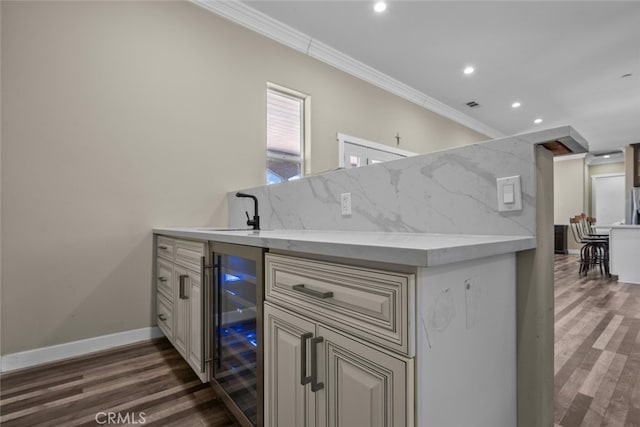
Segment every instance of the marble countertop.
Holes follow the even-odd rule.
[[[615,229],[640,229],[640,225],[628,224],[624,224],[626,225],[616,225],[608,227],[608,228]]]
[[[213,227],[159,227],[153,229],[153,233],[182,238],[213,241],[315,254],[392,263],[422,267],[429,267],[536,248],[536,239],[530,236],[468,235],[423,233],[302,230],[229,230]]]

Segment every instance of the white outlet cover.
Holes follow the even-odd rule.
[[[520,177],[519,175],[517,176],[507,177],[501,178],[497,178],[497,190],[498,208],[499,212],[517,211],[522,210],[522,195]]]
[[[351,193],[342,193],[341,196],[341,214],[344,216],[348,216],[352,214],[351,205]]]

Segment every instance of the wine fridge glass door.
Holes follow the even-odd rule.
[[[214,378],[252,423],[256,424],[257,380],[257,319],[256,302],[257,296],[256,261],[232,255],[218,254],[216,258],[218,267],[215,291],[214,327],[216,344],[215,349]]]

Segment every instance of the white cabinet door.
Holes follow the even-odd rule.
[[[264,307],[264,327],[265,331],[264,348],[264,382],[265,386],[264,395],[264,427],[315,427],[315,395],[311,392],[309,384],[302,385],[303,366],[306,376],[310,375],[308,357],[302,357],[308,347],[310,339],[315,330],[315,324],[303,318],[281,310],[267,303]]]
[[[319,370],[320,380],[324,382],[323,393],[318,393],[318,425],[336,427],[404,427],[413,425],[413,395],[409,386],[413,382],[407,379],[413,374],[413,360],[396,357],[355,340],[319,324],[316,334],[324,339],[320,345],[322,354],[318,361],[323,365]]]
[[[210,364],[207,360],[210,342],[206,333],[210,326],[205,326],[206,319],[204,314],[211,308],[210,303],[205,297],[205,290],[202,277],[203,258],[208,250],[205,242],[171,239],[164,236],[156,236],[157,251],[156,266],[156,277],[158,325],[181,355],[189,364],[204,383],[209,381]]]
[[[413,427],[413,359],[403,358],[378,349],[297,315],[265,303],[265,397],[265,427],[329,426],[334,427]],[[311,381],[303,383],[302,378],[311,377],[313,370],[311,354],[316,351],[316,383],[321,383],[316,392],[312,392]]]
[[[189,276],[186,286],[188,290],[187,295],[188,295],[189,315],[189,325],[188,329],[189,333],[188,347],[188,362],[199,376],[202,381],[206,381],[204,365],[202,362],[203,358],[204,337],[202,333],[203,329],[202,303],[204,299],[201,278],[193,272],[189,272]]]
[[[189,274],[186,269],[178,265],[174,265],[174,304],[173,308],[174,326],[174,345],[180,354],[187,359],[189,317],[188,282]]]

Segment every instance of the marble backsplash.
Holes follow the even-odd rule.
[[[354,169],[339,170],[290,182],[241,190],[258,197],[261,229],[291,229],[443,233],[493,235],[535,235],[536,218],[534,142],[525,136],[515,136]],[[496,178],[521,175],[523,210],[515,212],[498,212],[497,189]],[[229,210],[229,227],[245,227],[245,211],[253,212],[252,200],[235,198],[233,193],[228,194]],[[341,216],[340,194],[348,192],[352,195],[352,216]]]

